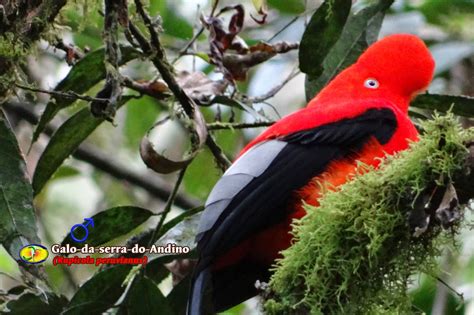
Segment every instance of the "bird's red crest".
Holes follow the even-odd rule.
[[[405,112],[410,101],[416,93],[427,88],[433,76],[434,66],[434,61],[424,42],[414,35],[404,34],[397,34],[386,37],[370,46],[359,58],[356,63],[337,75],[307,106],[325,106],[341,99],[347,100],[352,98],[358,100],[379,98],[390,99]]]

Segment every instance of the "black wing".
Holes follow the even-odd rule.
[[[266,141],[253,147],[236,161],[225,173],[213,189],[206,203],[206,207],[201,219],[197,237],[198,249],[201,261],[199,267],[205,268],[215,257],[224,253],[253,234],[283,219],[287,214],[284,206],[293,191],[303,186],[312,178],[323,172],[331,161],[342,158],[361,149],[363,145],[373,137],[383,144],[388,142],[397,128],[396,116],[389,108],[369,109],[365,113],[354,118],[341,120],[337,122],[294,133],[281,138]]]

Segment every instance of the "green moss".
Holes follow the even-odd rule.
[[[0,38],[0,58],[11,59],[15,59],[26,55],[27,52],[22,43],[17,39],[13,33],[8,32],[1,35]]]
[[[81,33],[85,31],[87,27],[91,27],[91,24],[100,28],[102,27],[96,24],[98,23],[100,19],[102,23],[103,18],[100,14],[99,11],[103,10],[102,5],[104,4],[100,1],[86,0],[76,0],[72,1],[68,1],[64,8],[60,13],[59,19],[62,23],[66,24],[71,27],[73,31],[77,33]]]
[[[264,307],[267,314],[414,314],[407,292],[410,276],[417,272],[434,272],[436,268],[435,260],[444,244],[452,238],[453,233],[441,233],[441,227],[434,225],[418,238],[413,237],[407,222],[407,216],[417,197],[431,184],[443,185],[461,170],[468,153],[464,144],[467,139],[474,139],[474,130],[464,131],[450,114],[423,124],[425,132],[420,141],[412,145],[410,149],[386,159],[378,170],[371,170],[342,186],[338,191],[327,193],[316,208],[307,206],[307,215],[294,225],[296,243],[284,252],[271,280]]]
[[[26,51],[22,44],[19,40],[15,38],[14,34],[10,32],[6,32],[0,36],[0,105],[8,97],[15,71],[15,64],[21,57],[26,55]]]

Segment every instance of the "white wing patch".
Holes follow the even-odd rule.
[[[216,184],[212,190],[205,204],[205,209],[200,220],[196,241],[199,241],[204,233],[212,228],[220,216],[238,193],[242,191],[253,179],[263,174],[287,143],[279,140],[269,140],[256,145],[250,149],[235,161],[231,167],[226,171],[222,177]]]

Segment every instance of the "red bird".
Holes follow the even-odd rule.
[[[193,278],[191,294],[188,304],[188,314],[197,315],[223,311],[257,294],[255,280],[268,281],[270,274],[269,268],[279,256],[281,251],[291,245],[291,222],[305,215],[304,203],[317,206],[323,187],[335,187],[344,183],[354,174],[359,161],[376,167],[383,157],[407,148],[410,141],[416,141],[418,133],[408,116],[409,101],[419,92],[426,89],[433,76],[434,62],[429,50],[421,40],[411,35],[399,34],[386,37],[369,47],[354,64],[339,74],[304,108],[280,120],[247,145],[233,164],[216,184],[207,200],[196,238],[199,258]]]

